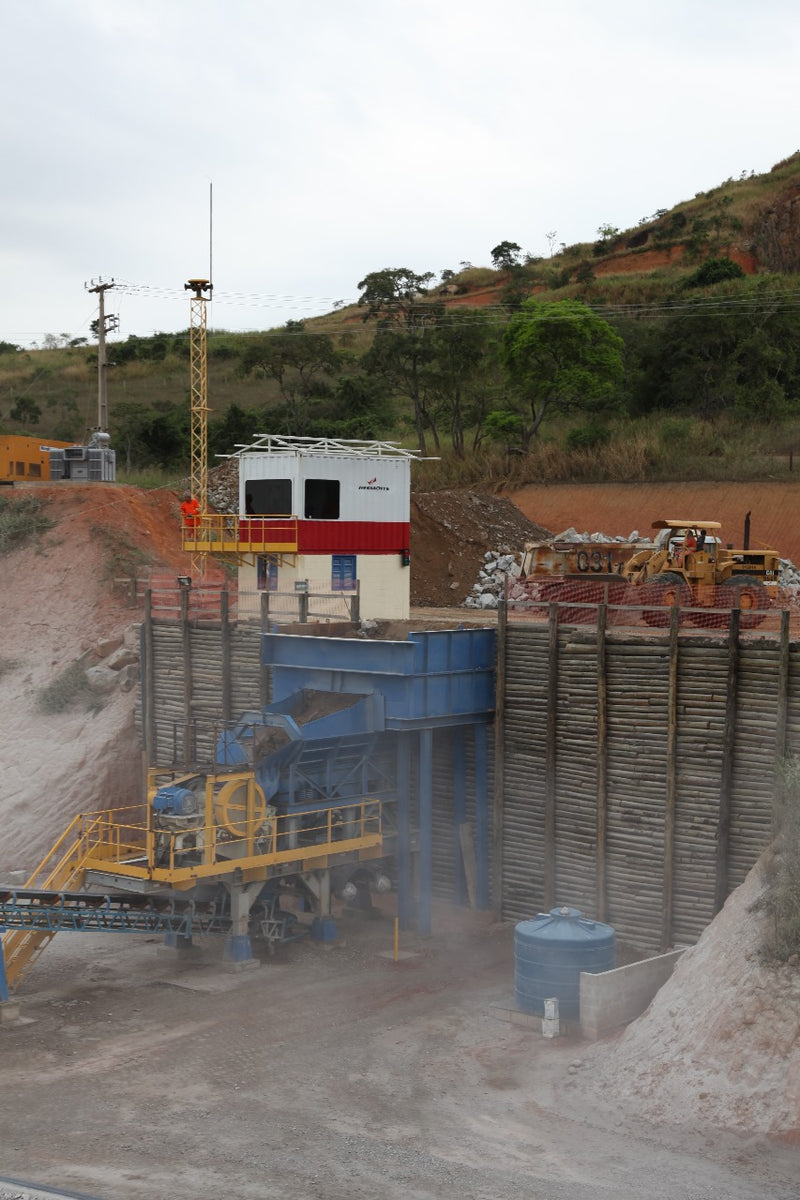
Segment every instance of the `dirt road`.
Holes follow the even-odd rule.
[[[404,935],[402,946],[416,954],[398,964],[378,954],[392,949],[392,921],[343,913],[337,945],[294,942],[254,971],[229,975],[218,966],[220,944],[213,940],[178,960],[148,936],[59,934],[21,993],[24,1023],[0,1028],[0,1174],[116,1199],[194,1200],[198,1197],[382,1200],[642,1200],[796,1200],[800,1148],[698,1128],[678,1129],[649,1127],[610,1101],[601,1109],[582,1096],[586,1046],[568,1038],[552,1041],[498,1018],[513,993],[513,931],[438,909],[433,939]]]

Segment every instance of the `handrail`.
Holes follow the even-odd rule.
[[[250,515],[204,513],[184,520],[182,527],[182,543],[185,550],[233,548],[242,552],[296,552],[298,547],[298,516],[291,514],[268,514]]]
[[[25,888],[48,890],[79,890],[90,872],[185,888],[202,879],[209,880],[244,871],[262,872],[265,879],[269,868],[288,863],[327,865],[328,858],[342,853],[380,852],[383,840],[383,817],[381,801],[368,798],[336,808],[327,807],[276,814],[269,809],[253,815],[236,815],[237,837],[226,824],[207,824],[200,813],[196,825],[179,829],[159,828],[150,805],[133,805],[77,815],[27,880]],[[8,986],[14,989],[55,934],[39,930],[12,930],[1,940]]]

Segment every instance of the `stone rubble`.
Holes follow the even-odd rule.
[[[520,563],[522,548],[517,556],[499,550],[487,551],[477,579],[470,592],[462,603],[462,607],[477,609],[496,609],[500,600],[507,592],[510,600],[525,600],[528,594],[521,586],[515,589],[514,582],[521,573]],[[552,542],[587,543],[636,543],[647,544],[649,539],[634,529],[627,537],[623,535],[609,536],[602,532],[579,532],[572,526],[552,538]],[[779,583],[782,588],[796,590],[800,600],[800,570],[790,559],[781,559]]]

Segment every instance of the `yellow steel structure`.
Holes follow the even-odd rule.
[[[190,303],[190,389],[191,411],[190,438],[190,488],[192,497],[198,501],[201,514],[206,514],[208,509],[208,486],[207,435],[208,413],[207,336],[207,304],[212,288],[211,281],[199,278],[190,280],[183,286],[192,292]],[[193,572],[201,576],[205,573],[205,559],[203,551],[193,554],[192,562]]]
[[[79,816],[69,826],[25,883],[26,888],[39,888],[50,891],[71,890],[81,887],[85,878],[85,855],[90,842],[77,832],[84,818]],[[51,932],[32,930],[18,930],[7,933],[2,939],[2,948],[8,985],[13,989],[27,970],[31,967],[55,934]]]
[[[24,885],[50,891],[81,889],[87,881],[124,888],[126,880],[138,889],[161,888],[187,892],[202,881],[249,883],[267,879],[273,874],[297,873],[329,867],[343,861],[366,861],[383,856],[382,806],[379,800],[365,799],[341,809],[325,809],[302,816],[274,814],[251,772],[224,772],[206,777],[204,809],[192,827],[162,828],[150,800],[165,779],[180,784],[185,777],[153,769],[150,773],[148,803],[78,815]],[[52,932],[20,930],[6,933],[2,945],[8,984],[12,989],[54,936]]]
[[[274,553],[284,558],[295,555],[298,549],[298,520],[296,516],[268,516],[248,517],[235,514],[217,514],[202,512],[194,528],[184,524],[182,531],[182,549],[192,554],[223,553],[243,559],[259,554]]]

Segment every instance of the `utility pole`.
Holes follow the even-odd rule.
[[[104,300],[105,292],[115,286],[113,280],[105,283],[100,278],[96,283],[92,279],[92,286],[85,285],[90,293],[98,295],[99,314],[97,322],[92,322],[92,329],[96,331],[98,339],[98,432],[108,432],[107,378],[107,369],[106,346],[105,340],[106,332],[117,329],[119,325],[118,317],[112,315],[106,316],[104,309]]]

